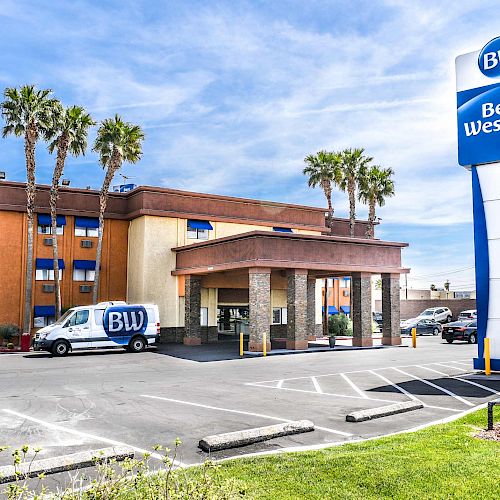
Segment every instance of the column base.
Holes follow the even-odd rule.
[[[249,352],[263,352],[263,344],[264,343],[260,342],[249,341],[248,348]],[[266,342],[266,350],[267,352],[271,351],[271,344],[270,342]]]
[[[388,345],[392,346],[401,345],[401,338],[399,337],[382,337],[382,345]]]
[[[286,349],[293,350],[307,350],[308,348],[308,341],[306,340],[287,340],[286,343]]]
[[[363,337],[359,338],[353,337],[352,344],[353,346],[358,347],[372,347],[373,345],[373,339],[370,337]]]
[[[202,343],[202,339],[197,337],[185,337],[183,340],[183,344],[189,346],[194,346],[201,345]]]
[[[316,341],[317,337],[315,335],[313,336],[308,336],[308,339],[306,340],[311,341]]]

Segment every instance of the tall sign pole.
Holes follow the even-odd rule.
[[[476,369],[485,370],[484,346],[485,338],[489,339],[492,370],[500,370],[500,36],[487,43],[481,50],[461,55],[456,58],[458,142],[458,163],[471,171],[472,181],[477,310],[478,314],[478,352],[473,364]]]

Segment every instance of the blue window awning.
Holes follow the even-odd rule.
[[[73,264],[74,269],[93,270],[95,270],[96,266],[96,261],[94,260],[75,260],[74,259]]]
[[[38,224],[38,225],[43,226],[51,226],[52,223],[50,214],[37,214]],[[66,217],[63,215],[57,215],[56,218],[57,226],[62,226],[66,225]]]
[[[37,258],[35,264],[36,269],[46,269],[53,270],[53,259],[51,259]],[[65,269],[64,259],[58,259],[59,270],[60,269]]]
[[[191,220],[191,219],[187,221],[188,228],[192,229],[196,229],[213,230],[213,228],[210,222],[201,220]]]
[[[76,217],[75,220],[75,227],[82,228],[91,228],[95,229],[99,227],[99,219],[97,218],[85,217]]]
[[[328,306],[328,313],[329,315],[333,315],[338,314],[339,311],[338,310],[335,306]],[[324,312],[324,305],[322,308],[322,312]]]
[[[279,227],[273,227],[273,231],[279,232],[292,233],[293,233],[292,229],[291,228]]]
[[[350,312],[350,306],[341,306],[340,308],[343,313],[345,314],[349,314]]]
[[[55,306],[49,306],[34,306],[34,317],[55,317]]]

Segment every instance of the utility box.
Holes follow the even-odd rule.
[[[28,333],[23,333],[21,336],[21,351],[24,352],[29,352],[31,344],[31,335]]]

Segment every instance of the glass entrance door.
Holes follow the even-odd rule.
[[[248,334],[249,322],[249,306],[218,306],[218,333],[221,334],[231,336],[239,336],[240,332],[242,332],[246,335]]]

